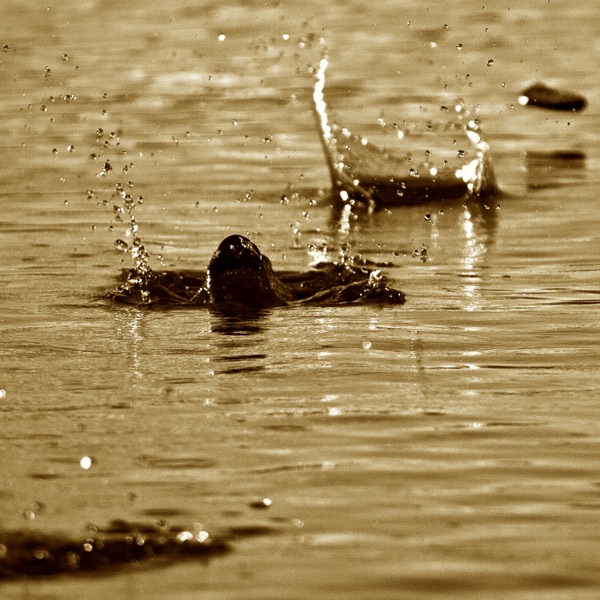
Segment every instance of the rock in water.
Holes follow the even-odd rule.
[[[572,91],[552,88],[542,83],[536,83],[525,89],[519,99],[519,103],[525,106],[535,106],[554,110],[578,112],[584,109],[587,105],[587,100],[581,95]]]
[[[122,520],[115,520],[105,529],[94,528],[86,535],[75,537],[29,531],[0,531],[0,580],[27,577],[111,570],[132,566],[136,567],[142,562],[152,564],[169,564],[188,558],[206,559],[229,551],[229,546],[224,539],[212,537],[206,531],[194,531],[173,527],[161,527],[150,524],[132,523]]]

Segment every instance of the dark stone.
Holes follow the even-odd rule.
[[[587,100],[581,95],[572,91],[552,88],[542,83],[535,83],[523,91],[520,102],[526,106],[533,106],[555,110],[577,112],[583,110],[587,105]]]
[[[128,566],[135,567],[141,562],[164,565],[188,558],[205,559],[229,551],[229,545],[224,539],[212,537],[205,532],[192,532],[184,529],[143,523],[133,523],[122,520],[115,520],[106,529],[90,528],[89,534],[76,538],[55,534],[20,530],[0,532],[0,580],[26,577],[111,570]]]

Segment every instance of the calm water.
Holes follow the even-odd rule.
[[[7,0],[1,6],[0,220],[0,390],[1,440],[0,527],[81,533],[88,523],[104,524],[114,518],[201,524],[210,531],[258,527],[264,534],[234,542],[234,551],[207,564],[186,563],[166,569],[132,569],[113,575],[4,583],[0,595],[9,599],[370,598],[596,598],[600,592],[600,393],[598,389],[600,276],[599,266],[600,96],[597,86],[600,14],[593,0],[463,2],[450,8],[447,2],[207,2],[102,1],[29,3]],[[330,60],[326,96],[342,124],[385,144],[394,138],[393,123],[407,128],[460,97],[479,108],[505,195],[489,206],[436,205],[390,209],[340,224],[327,203],[328,175],[310,109],[312,79],[307,67],[320,58],[320,36],[326,39]],[[116,183],[143,200],[134,213],[155,268],[203,269],[221,239],[232,232],[251,236],[277,268],[305,270],[325,244],[332,260],[343,245],[369,259],[393,263],[385,273],[409,298],[405,307],[299,307],[274,310],[261,319],[232,322],[204,310],[144,311],[99,300],[131,258],[114,247],[115,239],[128,239]],[[536,80],[583,92],[591,104],[582,114],[560,114],[518,106],[519,91]],[[544,152],[584,151],[584,161],[559,161]],[[263,497],[273,502],[265,511],[251,506]],[[82,457],[92,457],[90,469],[81,468]]]

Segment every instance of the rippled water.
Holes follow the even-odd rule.
[[[0,296],[1,529],[75,532],[116,519],[147,520],[259,533],[233,542],[233,552],[204,564],[189,562],[163,569],[132,568],[106,577],[71,577],[3,583],[2,598],[384,598],[595,598],[598,593],[600,478],[598,351],[600,285],[597,191],[600,180],[598,63],[600,15],[591,0],[446,4],[442,2],[234,2],[47,2],[40,6],[9,0],[1,5],[0,269],[3,284]],[[488,205],[436,204],[384,210],[343,221],[327,203],[329,177],[310,107],[312,76],[307,68],[320,58],[322,36],[330,55],[326,97],[340,123],[378,143],[392,143],[395,123],[407,126],[438,119],[457,96],[478,107],[504,194]],[[141,310],[100,299],[131,261],[113,242],[133,239],[117,182],[132,196],[140,235],[156,269],[203,269],[220,241],[231,232],[250,236],[279,269],[304,270],[324,253],[332,260],[342,248],[375,261],[389,261],[385,274],[408,298],[404,307],[289,307],[273,310],[261,318],[231,319],[206,310]],[[584,93],[590,107],[578,115],[519,107],[519,92],[536,80]]]

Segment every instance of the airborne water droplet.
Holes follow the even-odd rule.
[[[127,252],[129,251],[129,247],[127,243],[124,240],[118,239],[114,242],[115,247],[119,250],[123,252]]]
[[[489,59],[486,64],[487,64],[488,67],[490,67],[494,65],[494,61],[493,59]]]

